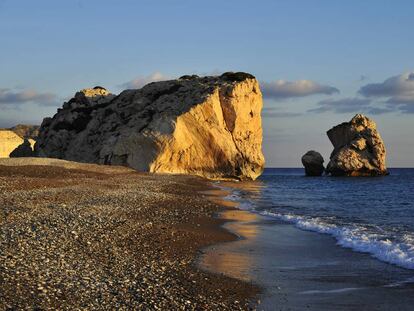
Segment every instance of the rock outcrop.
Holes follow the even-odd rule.
[[[301,159],[302,163],[305,168],[305,172],[307,176],[321,176],[323,173],[325,169],[323,164],[324,160],[321,154],[318,152],[311,150],[312,151],[308,151],[305,155],[303,155]]]
[[[0,130],[0,158],[8,158],[11,152],[20,145],[22,144],[24,140],[18,135],[12,131],[10,130]]]
[[[224,178],[255,179],[262,173],[264,162],[262,151],[262,132],[261,119],[262,97],[258,82],[252,75],[244,73],[226,73],[220,76],[212,77],[184,76],[176,80],[151,83],[138,90],[126,90],[117,96],[111,94],[101,87],[83,90],[79,92],[59,110],[54,117],[44,119],[35,148],[38,155],[81,162],[121,165],[128,166],[140,171],[163,173],[193,174],[211,178]]]
[[[330,157],[330,161],[327,167],[327,172],[334,176],[375,176],[387,174],[386,163],[386,150],[382,139],[376,128],[375,122],[360,114],[354,116],[350,122],[346,122],[334,127],[327,132],[327,134],[334,147],[334,149]]]
[[[0,158],[8,158],[11,152],[24,143],[24,140],[27,139],[30,144],[32,150],[33,150],[36,138],[37,138],[39,126],[31,125],[24,125],[20,124],[10,128],[4,129],[0,129]]]
[[[34,157],[35,155],[35,151],[34,153],[33,148],[31,142],[26,138],[25,138],[23,143],[20,145],[9,154],[10,159],[11,158],[24,157]]]

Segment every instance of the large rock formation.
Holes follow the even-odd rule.
[[[46,118],[41,125],[38,141],[35,148],[39,156],[93,163],[125,165],[143,171],[163,173],[180,173],[201,175],[210,178],[226,178],[255,179],[262,173],[264,162],[262,151],[262,134],[261,119],[262,97],[258,82],[252,75],[244,73],[226,73],[217,77],[184,76],[176,80],[151,83],[138,90],[126,90],[117,96],[110,94],[100,87],[80,91],[59,110],[53,118]]]
[[[301,159],[302,163],[305,168],[305,172],[307,176],[321,176],[323,173],[325,169],[323,165],[324,161],[322,155],[318,152],[311,150],[312,151],[308,151],[305,155],[303,155]]]
[[[334,147],[329,163],[327,167],[327,172],[335,176],[375,176],[387,174],[386,163],[386,150],[382,139],[376,128],[375,122],[360,114],[356,114],[350,122],[346,122],[334,127],[327,132],[327,134]]]

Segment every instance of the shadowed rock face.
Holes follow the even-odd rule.
[[[54,117],[44,119],[40,129],[39,139],[35,147],[38,156],[57,158],[83,162],[124,165],[143,171],[163,173],[180,173],[200,175],[210,178],[226,178],[255,179],[262,173],[264,162],[262,151],[262,132],[261,121],[262,97],[258,82],[253,76],[243,73],[227,73],[217,77],[184,76],[180,79],[151,83],[138,90],[126,90],[117,96],[111,94],[102,88],[83,90],[63,106]]]
[[[327,134],[334,147],[329,163],[327,167],[327,172],[334,176],[375,176],[387,174],[386,163],[386,150],[382,139],[376,128],[375,122],[360,114],[356,114],[350,122],[346,122],[334,127],[327,132]]]
[[[311,150],[312,151],[308,151],[304,156],[303,154],[301,161],[305,168],[305,172],[307,176],[321,176],[323,173],[325,169],[323,165],[324,161],[324,160],[321,154],[315,151]]]
[[[25,157],[33,157],[35,154],[32,148],[31,142],[27,139],[24,139],[24,142],[11,152],[9,156],[10,158]]]

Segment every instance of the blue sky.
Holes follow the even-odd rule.
[[[319,1],[315,0],[291,1],[153,1],[34,1],[0,0],[0,126],[9,126],[19,123],[40,123],[43,117],[53,115],[62,101],[71,97],[76,90],[101,84],[117,94],[124,85],[134,83],[138,86],[147,81],[177,77],[187,73],[212,74],[227,71],[246,71],[255,75],[261,83],[265,97],[264,126],[264,149],[268,166],[300,166],[300,156],[310,149],[319,150],[327,159],[332,148],[325,132],[335,124],[349,120],[355,113],[362,112],[375,120],[388,148],[388,166],[414,166],[414,81],[409,74],[413,71],[414,39],[412,28],[414,5],[413,1]]]

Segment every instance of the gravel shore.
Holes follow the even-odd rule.
[[[202,247],[215,243],[232,240],[236,237],[219,227],[222,221],[211,216],[223,208],[211,202],[199,192],[208,188],[208,183],[198,177],[142,174],[123,167],[111,167],[67,162],[30,159],[0,161],[0,309],[25,310],[132,310],[249,310],[249,302],[258,292],[256,286],[220,275],[210,274],[197,268],[195,261]]]

